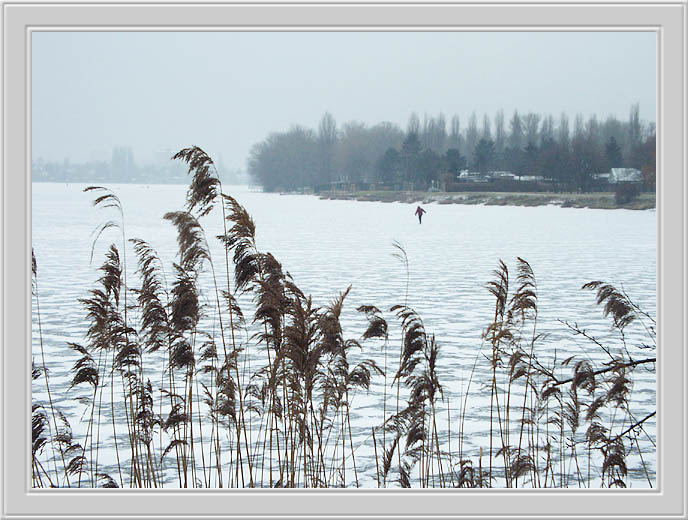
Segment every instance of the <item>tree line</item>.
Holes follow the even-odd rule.
[[[297,125],[284,132],[274,132],[252,147],[248,160],[248,172],[267,191],[321,188],[338,182],[383,184],[398,189],[424,189],[454,180],[463,169],[484,174],[496,171],[507,171],[519,176],[540,176],[577,191],[590,191],[593,183],[593,174],[609,172],[611,168],[628,167],[642,170],[648,185],[654,184],[655,166],[655,124],[640,121],[639,104],[631,106],[627,122],[610,115],[603,121],[592,115],[586,120],[580,113],[571,121],[565,112],[555,119],[552,115],[514,112],[508,120],[501,109],[492,117],[484,115],[480,124],[475,111],[464,126],[456,114],[448,122],[443,114],[421,118],[412,113],[405,130],[393,123],[385,122],[370,126],[359,122],[349,122],[339,126],[331,113],[324,113],[316,130]]]

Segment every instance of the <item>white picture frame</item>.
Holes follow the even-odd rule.
[[[273,4],[89,3],[27,3],[3,2],[3,145],[2,362],[2,409],[1,490],[2,518],[214,518],[219,517],[272,518],[427,518],[478,517],[483,518],[534,517],[686,518],[686,342],[685,325],[686,283],[685,86],[686,3],[682,2],[646,3],[537,3],[335,4]],[[657,33],[657,259],[658,364],[657,369],[657,488],[645,490],[574,489],[570,490],[418,490],[352,490],[223,490],[38,490],[30,488],[30,416],[31,304],[30,293],[31,217],[30,80],[31,32],[49,28],[53,30],[470,30],[649,30]]]

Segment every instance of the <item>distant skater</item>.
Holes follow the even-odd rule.
[[[422,224],[422,217],[427,211],[422,208],[419,206],[418,206],[415,212],[415,215],[417,215],[419,220],[419,224]]]

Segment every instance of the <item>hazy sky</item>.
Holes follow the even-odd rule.
[[[562,111],[606,118],[609,113],[626,120],[632,103],[639,103],[641,119],[655,121],[656,38],[654,33],[595,32],[299,32],[34,32],[32,43],[32,117],[33,157],[49,160],[110,159],[113,146],[132,146],[137,163],[151,161],[160,150],[175,150],[193,143],[222,158],[228,167],[244,168],[250,147],[273,131],[285,131],[294,123],[315,128],[324,111],[331,112],[339,124],[355,119],[372,124],[387,120],[405,127],[410,114],[460,116],[462,129],[474,110],[481,126],[483,112],[491,116],[501,107],[509,118],[513,111],[559,115]]]

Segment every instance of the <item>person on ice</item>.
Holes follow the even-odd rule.
[[[419,206],[418,206],[415,212],[415,215],[417,215],[419,220],[419,224],[422,224],[422,217],[427,211],[422,208]]]

